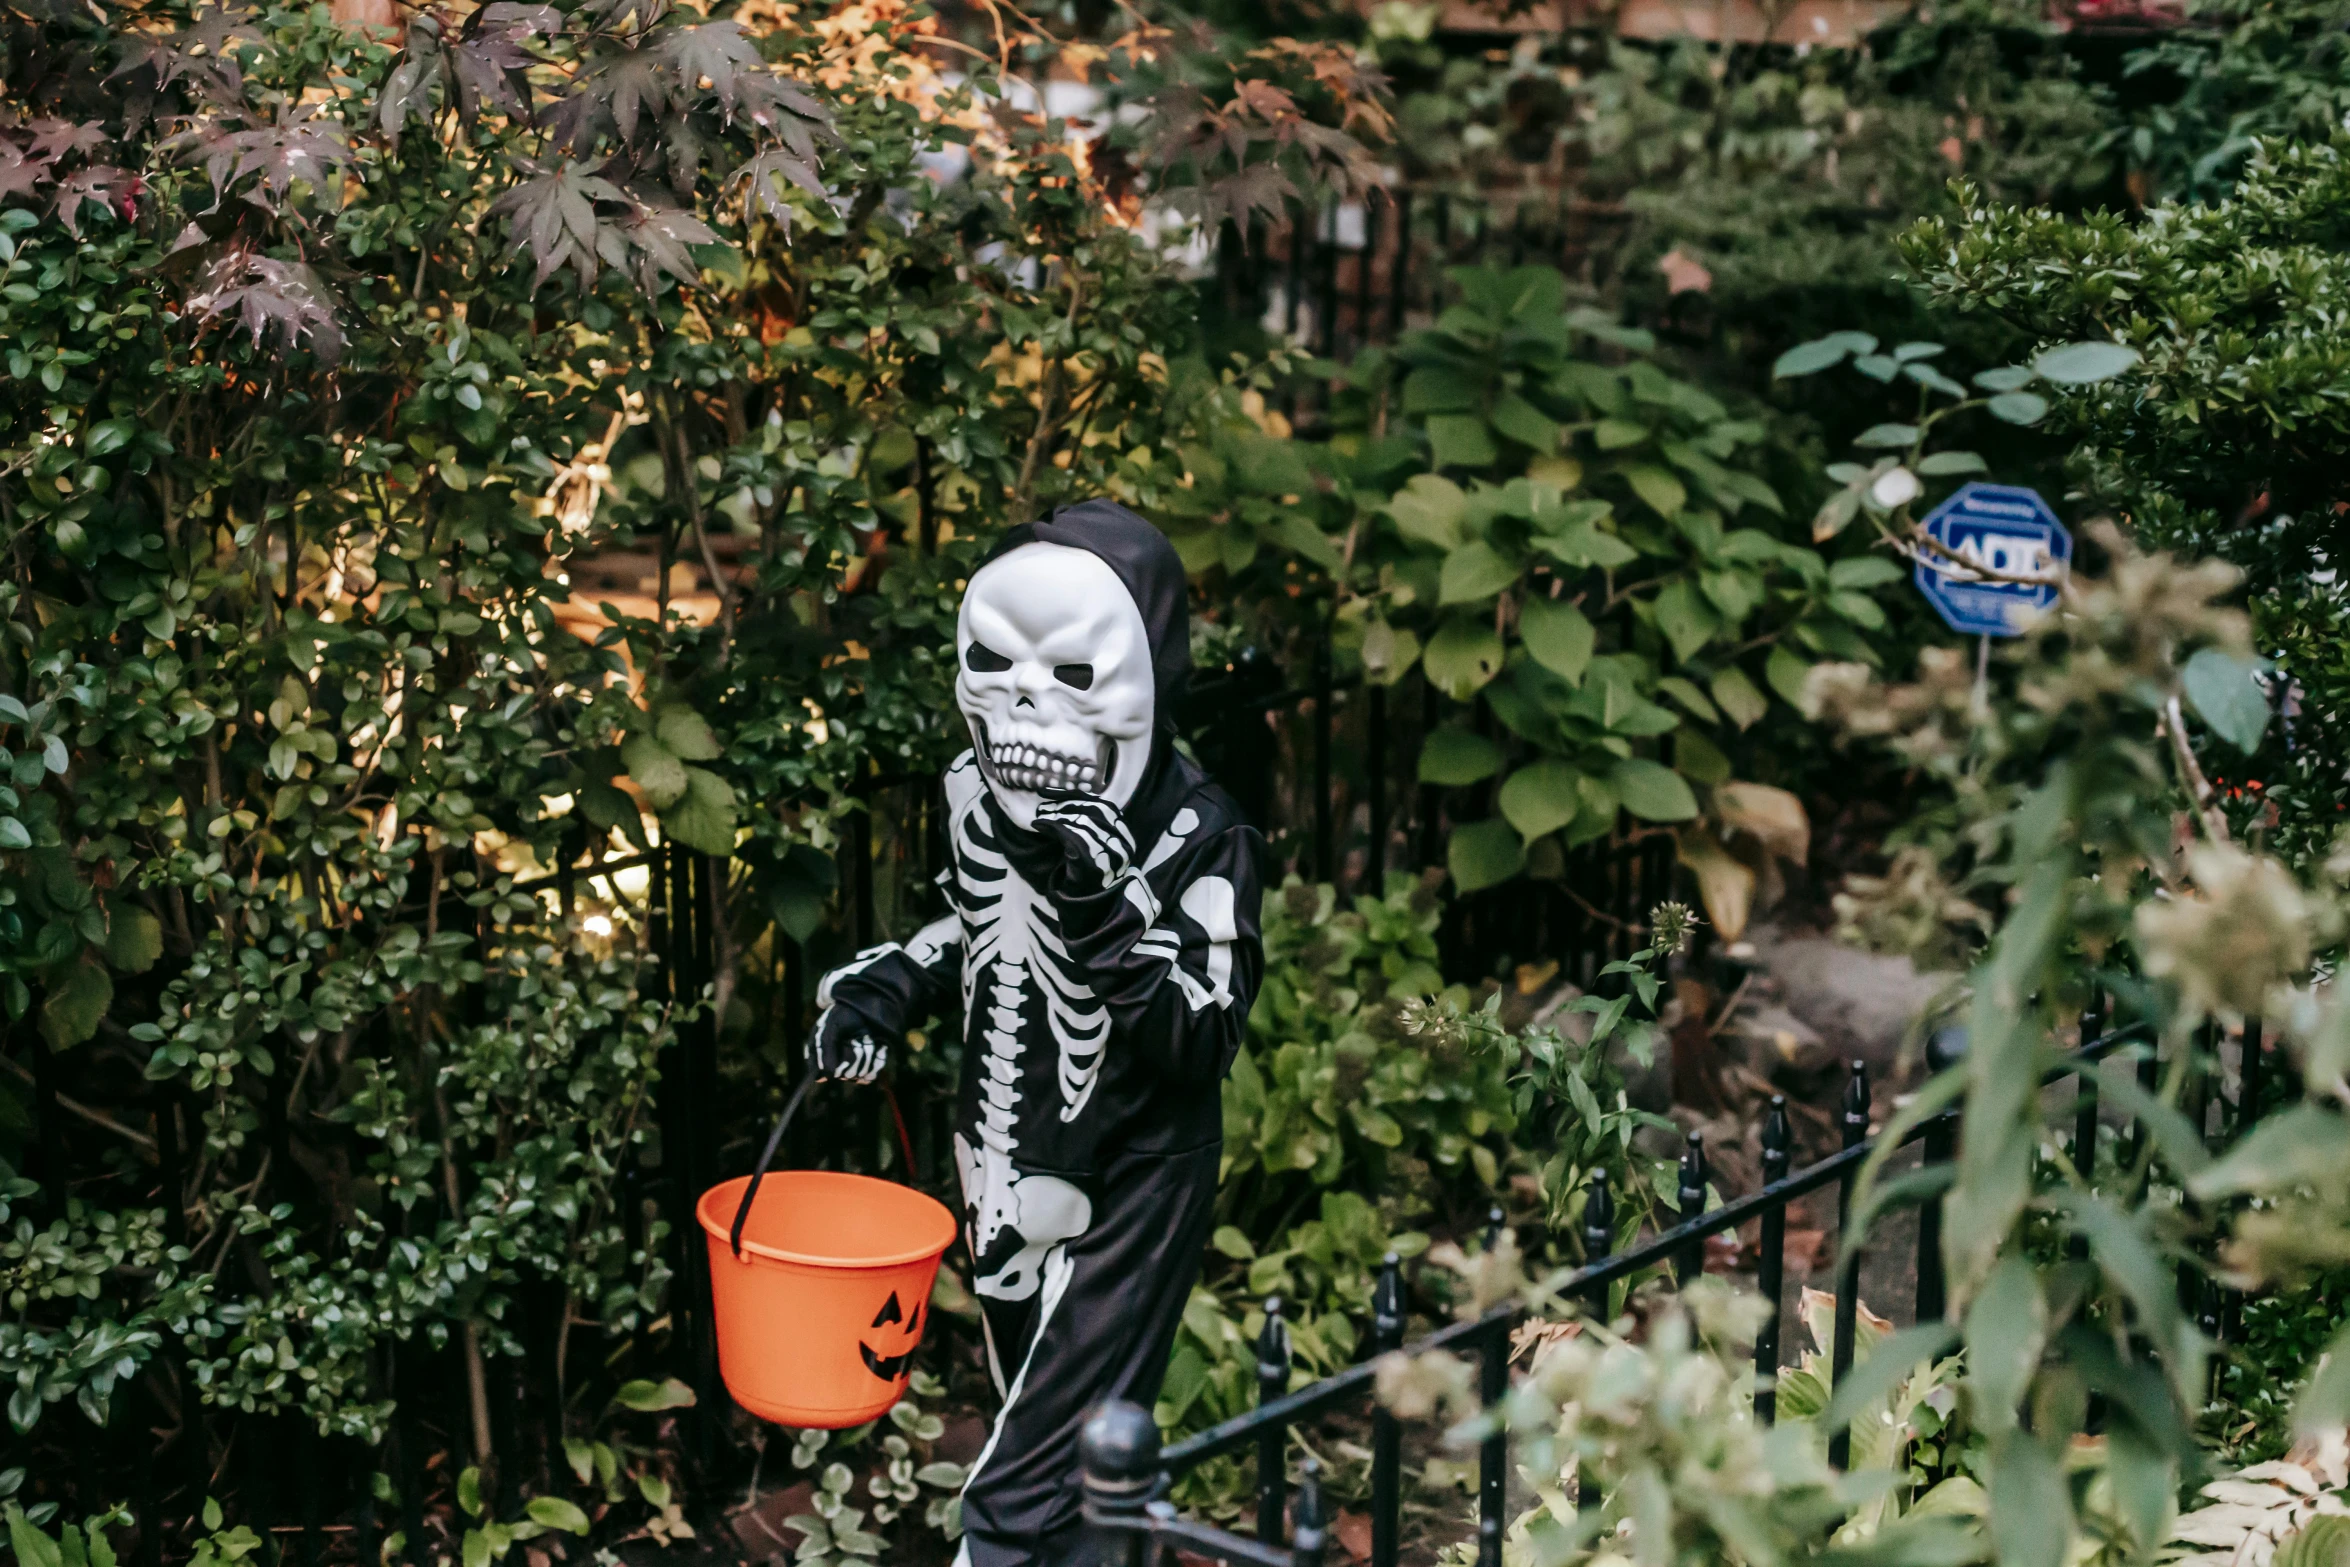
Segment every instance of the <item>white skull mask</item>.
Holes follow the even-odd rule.
[[[1155,719],[1155,679],[1149,640],[1139,609],[1110,565],[1088,550],[1041,542],[1026,544],[986,565],[970,580],[959,611],[957,702],[969,722],[980,766],[999,805],[1016,824],[1027,828],[1048,789],[1096,795],[1122,806],[1131,798],[1147,765]]]

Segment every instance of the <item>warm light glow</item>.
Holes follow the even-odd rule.
[[[612,922],[608,916],[599,913],[586,916],[582,922],[582,928],[587,934],[601,938],[612,936],[614,928]]]

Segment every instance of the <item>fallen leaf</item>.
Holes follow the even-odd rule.
[[[1807,862],[1810,839],[1810,823],[1800,799],[1789,791],[1757,783],[1734,781],[1719,785],[1714,792],[1714,807],[1726,831],[1751,835],[1771,853],[1799,865]]]
[[[1371,1553],[1372,1535],[1371,1519],[1367,1513],[1349,1511],[1340,1513],[1328,1532],[1354,1561],[1368,1561]]]
[[[1699,261],[1675,247],[1658,260],[1657,268],[1667,281],[1669,294],[1676,295],[1685,292],[1709,293],[1714,278],[1709,269]]]
[[[1523,1360],[1529,1363],[1550,1345],[1581,1336],[1584,1324],[1579,1320],[1558,1321],[1530,1320],[1520,1324],[1513,1332],[1511,1338],[1511,1357],[1513,1361]]]

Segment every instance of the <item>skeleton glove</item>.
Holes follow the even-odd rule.
[[[832,1005],[820,1012],[809,1040],[807,1052],[810,1071],[817,1079],[863,1084],[874,1082],[887,1064],[888,1046],[875,1036],[872,1026],[858,1013],[845,1006]]]
[[[1034,826],[1060,847],[1064,859],[1056,879],[1058,892],[1079,897],[1097,895],[1122,878],[1131,864],[1135,846],[1118,806],[1093,796],[1048,797],[1035,813]]]

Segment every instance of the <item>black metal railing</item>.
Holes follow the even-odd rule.
[[[1375,1286],[1370,1359],[1292,1391],[1279,1302],[1269,1301],[1259,1347],[1259,1407],[1165,1446],[1150,1413],[1131,1403],[1106,1404],[1089,1419],[1082,1444],[1084,1508],[1105,1563],[1158,1567],[1177,1549],[1214,1560],[1268,1567],[1322,1567],[1328,1549],[1326,1487],[1311,1457],[1299,1466],[1294,1507],[1290,1500],[1288,1460],[1293,1428],[1320,1417],[1371,1404],[1370,1567],[1395,1567],[1400,1549],[1401,1445],[1398,1419],[1374,1402],[1378,1360],[1404,1347],[1405,1286],[1399,1257],[1386,1256]],[[1784,1097],[1774,1097],[1762,1135],[1762,1185],[1743,1197],[1706,1211],[1707,1168],[1700,1134],[1688,1133],[1678,1182],[1679,1211],[1692,1216],[1624,1252],[1613,1252],[1613,1200],[1603,1171],[1593,1176],[1581,1231],[1587,1262],[1548,1284],[1552,1299],[1587,1302],[1604,1318],[1612,1286],[1653,1272],[1685,1283],[1702,1270],[1706,1239],[1760,1219],[1758,1286],[1770,1310],[1755,1342],[1754,1413],[1765,1425],[1774,1422],[1784,1301],[1785,1217],[1790,1204],[1832,1185],[1837,1187],[1840,1247],[1830,1357],[1831,1387],[1842,1384],[1855,1360],[1859,1270],[1865,1245],[1849,1244],[1854,1183],[1882,1140],[1869,1132],[1873,1100],[1865,1064],[1851,1062],[1839,1115],[1839,1151],[1791,1172],[1791,1133]],[[1476,1357],[1481,1400],[1494,1426],[1479,1446],[1478,1567],[1500,1567],[1508,1516],[1508,1439],[1496,1413],[1508,1391],[1512,1338],[1527,1309],[1514,1300],[1435,1330],[1408,1347],[1415,1354],[1443,1350]],[[1254,1538],[1180,1516],[1168,1498],[1178,1478],[1208,1459],[1252,1448],[1257,1454],[1258,1503]],[[2082,1014],[2079,1045],[2042,1079],[2044,1086],[2075,1078],[2071,1159],[2082,1172],[2094,1172],[2100,1116],[2094,1067],[2108,1055],[2153,1043],[2143,1024],[2107,1033],[2101,1001]],[[1922,1202],[1917,1235],[1915,1321],[1938,1320],[1946,1303],[1938,1196]],[[2230,1130],[2239,1133],[2257,1116],[2262,1087],[2262,1034],[2257,1021],[2246,1024]],[[1953,1107],[1922,1121],[1900,1140],[1919,1143],[1924,1163],[1947,1163],[1958,1148],[1959,1112]],[[2188,1264],[2206,1332],[2223,1340],[2239,1303]],[[1964,1033],[1949,1028],[1929,1041],[1928,1064],[1938,1072],[1958,1065]],[[1829,1460],[1841,1469],[1849,1458],[1848,1429],[1831,1435]],[[2131,1123],[2130,1161],[2144,1149],[2145,1127]],[[2149,1047],[2138,1057],[2141,1079],[2150,1078],[2156,1057]],[[2207,1119],[2220,1101],[2200,1088],[2196,1094]],[[1577,1497],[1585,1508],[1600,1504],[1594,1485]],[[1497,1208],[1487,1235],[1492,1245],[1503,1217]]]

